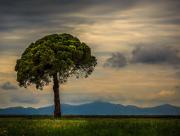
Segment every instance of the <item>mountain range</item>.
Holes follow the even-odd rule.
[[[130,105],[126,106],[119,104],[115,104],[107,102],[98,101],[94,101],[94,102],[79,105],[75,105],[63,104],[61,106],[63,115],[180,115],[180,107],[178,107],[167,104],[162,105],[154,107],[150,107],[142,108],[135,106]],[[54,106],[46,106],[48,107],[34,108],[30,107],[26,108],[22,107],[12,107],[1,109],[0,110],[0,115],[51,115],[53,114]]]

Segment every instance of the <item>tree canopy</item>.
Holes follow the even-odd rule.
[[[50,82],[52,81],[52,77],[56,74],[58,78],[59,83],[63,83],[67,81],[68,77],[75,75],[76,78],[83,77],[88,77],[93,71],[97,63],[97,61],[95,57],[91,55],[91,50],[86,44],[82,42],[77,38],[69,34],[64,33],[62,34],[54,34],[46,36],[29,45],[26,49],[22,55],[20,59],[17,60],[15,68],[15,71],[17,71],[17,82],[18,80],[20,86],[26,87],[31,84],[35,84],[37,89],[41,89]]]

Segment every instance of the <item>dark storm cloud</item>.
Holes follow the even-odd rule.
[[[103,9],[102,7],[113,7],[111,8],[107,8],[110,9],[111,11],[114,10],[125,9],[130,6],[136,3],[139,0],[128,0],[124,1],[114,0],[113,1],[109,0],[68,0],[50,0],[52,1],[46,0],[37,0],[39,1],[34,0],[28,1],[30,0],[14,0],[16,1],[8,0],[1,0],[1,11],[5,12],[7,14],[27,15],[48,15],[54,13],[67,13],[78,12],[89,8],[90,7],[96,6],[100,7],[98,10],[98,11],[102,11]]]
[[[131,58],[128,58],[121,53],[120,52],[116,53],[114,53],[111,57],[107,59],[104,65],[105,66],[109,66],[115,68],[120,68],[125,66],[129,63],[130,64],[140,63],[145,64],[166,64],[172,66],[177,69],[179,68],[180,64],[180,50],[179,46],[170,46],[150,45],[147,45],[143,46],[138,46],[132,51]]]
[[[156,45],[158,46],[140,46],[133,50],[132,55],[132,61],[135,63],[153,64],[167,64],[175,66],[180,64],[180,58],[179,54],[180,52],[180,48],[178,47],[172,48],[174,47],[164,46],[160,46]]]
[[[4,82],[6,83],[3,83],[0,87],[5,90],[13,90],[17,89],[17,86],[16,86],[9,82]]]
[[[125,56],[121,53],[117,52],[118,53],[113,53],[111,57],[107,59],[104,65],[104,67],[108,67],[119,68],[123,67],[127,65],[127,60]]]
[[[92,18],[91,15],[99,15],[101,16],[108,15],[114,12],[119,11],[124,11],[132,8],[137,5],[145,5],[150,4],[162,5],[167,5],[169,6],[165,6],[165,10],[168,9],[165,13],[169,11],[170,9],[171,14],[176,15],[178,15],[179,8],[180,2],[177,0],[170,1],[168,0],[150,1],[146,0],[126,0],[122,1],[116,0],[110,1],[112,0],[56,0],[12,0],[1,0],[0,3],[0,20],[1,24],[0,27],[0,31],[4,31],[11,30],[19,28],[25,28],[35,26],[44,25],[48,25],[48,24],[53,26],[53,20],[59,21],[57,22],[62,25],[68,23],[74,24],[86,22],[84,23],[92,23],[92,22],[97,20],[99,18]],[[84,15],[85,18],[81,17],[74,16],[71,14],[79,14]],[[172,19],[174,23],[176,19]],[[177,22],[179,22],[178,18]]]
[[[71,23],[79,22],[79,23],[83,22],[83,18],[75,18],[69,14],[84,13],[84,15],[93,14],[97,15],[98,14],[105,14],[119,10],[123,10],[128,8],[135,4],[137,0],[131,0],[121,1],[121,2],[117,0],[113,1],[113,2],[109,0],[98,0],[100,1],[92,0],[60,0],[50,0],[52,1],[46,0],[30,0],[32,1],[26,0],[18,0],[14,1],[10,0],[3,0],[5,1],[0,1],[0,14],[1,28],[0,26],[1,31],[8,29],[24,27],[29,25],[48,24],[54,19],[57,19],[59,23],[63,24],[63,23],[67,22],[72,21]],[[92,8],[94,8],[94,10],[87,11]],[[84,21],[89,22],[88,18]],[[70,18],[66,17],[70,16]]]
[[[58,33],[65,32],[70,33],[75,32],[75,30],[79,24],[92,24],[96,22],[100,19],[101,20],[106,20],[106,16],[108,15],[112,16],[112,20],[114,18],[111,13],[118,11],[122,11],[130,8],[134,6],[138,0],[128,0],[124,1],[114,0],[113,2],[110,0],[98,0],[100,1],[92,0],[37,0],[1,0],[0,3],[0,51],[2,52],[7,50],[15,52],[17,48],[23,50],[26,44],[30,43],[31,41],[43,35],[51,33]],[[12,36],[22,36],[18,39],[13,39]],[[98,15],[100,17],[93,17]]]
[[[178,0],[168,1],[170,0],[154,0],[150,1],[146,0],[125,0],[123,1],[117,0],[71,0],[14,0],[0,0],[0,35],[1,39],[0,46],[1,51],[8,50],[12,47],[13,49],[18,48],[23,46],[32,40],[38,37],[43,34],[58,32],[66,32],[71,33],[75,31],[76,27],[80,24],[91,24],[95,23],[99,21],[106,21],[118,19],[128,19],[128,16],[120,16],[121,12],[129,10],[139,6],[142,7],[145,5],[158,5],[164,12],[157,17],[153,15],[154,16],[149,16],[150,20],[156,18],[158,23],[179,24],[179,17],[178,17],[180,1]],[[22,39],[14,40],[7,36],[11,36],[16,34],[23,35]],[[114,12],[115,13],[119,13],[114,16]],[[138,17],[138,13],[137,16],[133,16],[136,18]],[[145,17],[149,17],[146,14]],[[76,33],[80,33],[79,31]]]

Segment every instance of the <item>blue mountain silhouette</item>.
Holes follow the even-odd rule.
[[[115,104],[107,102],[97,101],[89,103],[78,105],[74,105],[62,104],[62,114],[65,115],[180,115],[180,107],[178,107],[167,104],[162,105],[154,107],[150,107],[142,108],[130,105],[126,106],[119,104]],[[53,114],[54,106],[48,106],[46,107],[39,108],[35,108],[29,107],[30,108],[18,107],[13,107],[2,109],[0,109],[0,115],[51,115]]]

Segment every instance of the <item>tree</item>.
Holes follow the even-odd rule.
[[[52,80],[53,83],[54,99],[55,110],[54,108],[54,117],[61,117],[61,112],[59,92],[59,84],[63,84],[67,81],[68,77],[75,75],[76,78],[83,77],[88,77],[93,71],[97,63],[97,61],[95,57],[91,55],[91,50],[86,44],[82,42],[77,38],[69,34],[64,33],[62,34],[54,34],[46,36],[29,45],[25,50],[20,59],[18,59],[16,63],[15,70],[17,73],[17,79],[20,87],[26,87],[32,84],[35,84],[37,89],[41,89],[42,90],[44,86],[49,84]]]

